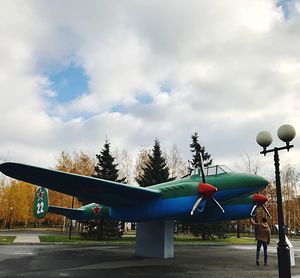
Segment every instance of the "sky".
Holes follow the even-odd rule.
[[[198,131],[200,144],[205,146],[216,164],[236,165],[245,153],[255,157],[261,151],[255,140],[258,131],[268,130],[273,134],[275,147],[283,145],[275,134],[282,124],[292,124],[298,134],[294,141],[295,149],[280,154],[282,165],[290,163],[300,171],[300,0],[214,0],[114,1],[89,0],[11,1],[2,2],[0,13],[0,132],[0,157],[2,161],[13,161],[49,167],[54,166],[61,151],[83,151],[98,154],[106,138],[110,139],[112,148],[127,149],[134,158],[141,146],[152,146],[156,137],[167,151],[175,143],[185,161],[191,158],[189,146],[194,129]],[[263,164],[273,167],[273,156],[260,157]]]

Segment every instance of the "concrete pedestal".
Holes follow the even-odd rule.
[[[174,258],[174,226],[173,221],[167,220],[163,220],[161,221],[156,221],[142,222],[137,224],[136,239],[136,255],[146,257],[169,258]]]
[[[291,266],[295,266],[295,257],[294,248],[292,244],[286,235],[285,234],[285,238],[289,248],[290,254],[290,262]]]

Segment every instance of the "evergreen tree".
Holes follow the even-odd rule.
[[[202,147],[198,141],[199,138],[197,130],[192,134],[191,139],[192,137],[192,142],[190,145],[191,151],[193,154],[193,158],[192,158],[190,171],[191,171],[196,168],[201,168],[201,163],[200,154],[201,152],[202,156],[204,167],[210,166],[212,163],[211,155],[206,152],[204,146]],[[213,227],[213,224],[208,224],[208,225],[201,223],[190,226],[190,229],[193,235],[196,236],[202,235],[202,239],[208,239],[211,235],[211,231]]]
[[[102,150],[101,149],[100,154],[96,154],[96,157],[98,161],[96,166],[95,167],[95,173],[94,177],[108,180],[112,181],[123,182],[126,178],[119,179],[119,174],[118,176],[119,171],[117,168],[118,164],[114,163],[115,159],[110,153],[110,144],[108,140],[106,139],[105,143]]]
[[[110,142],[106,139],[105,143],[102,150],[101,149],[100,154],[97,154],[96,157],[98,161],[95,167],[95,174],[93,177],[104,179],[112,181],[123,182],[126,178],[118,179],[118,170],[117,168],[118,164],[114,163],[115,158],[110,154]],[[96,220],[90,221],[86,224],[88,224],[88,229],[89,231],[87,236],[90,237],[100,239],[106,239],[119,238],[122,236],[122,232],[120,229],[120,225],[119,221],[100,219]]]
[[[142,169],[142,175],[138,177],[136,177],[136,181],[138,182],[140,186],[145,187],[164,182],[174,179],[174,178],[170,179],[169,176],[169,168],[167,167],[167,163],[165,158],[162,154],[159,141],[158,139],[155,139],[154,144],[152,151],[153,152],[148,155],[148,160],[145,165]]]
[[[198,133],[196,130],[192,135],[191,138],[192,138],[192,142],[190,145],[191,151],[193,154],[193,158],[191,163],[192,169],[189,170],[191,170],[196,168],[200,168],[201,167],[200,152],[202,155],[204,165],[204,167],[207,167],[211,165],[212,163],[211,155],[207,152],[205,151],[205,147],[200,145],[198,141],[199,138]]]

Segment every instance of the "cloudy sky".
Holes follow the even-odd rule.
[[[87,0],[17,1],[2,1],[0,13],[0,132],[0,155],[2,159],[49,167],[53,167],[61,150],[99,152],[107,135],[113,147],[124,148],[131,152],[133,157],[141,145],[152,145],[156,136],[166,149],[176,143],[185,161],[189,159],[189,146],[191,133],[196,129],[199,133],[200,141],[213,156],[215,163],[233,165],[244,152],[254,156],[261,150],[254,140],[258,131],[266,129],[273,133],[275,144],[280,145],[276,133],[278,126],[287,123],[294,125],[299,135],[294,141],[295,147],[289,154],[281,153],[282,163],[291,163],[300,169],[300,0],[294,0],[219,0],[207,1],[202,0],[100,1]],[[272,154],[261,160],[272,167]]]

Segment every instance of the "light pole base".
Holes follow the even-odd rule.
[[[286,242],[282,243],[278,242],[277,251],[278,258],[278,262],[279,278],[290,278],[291,276],[290,256],[290,251],[287,243]]]

